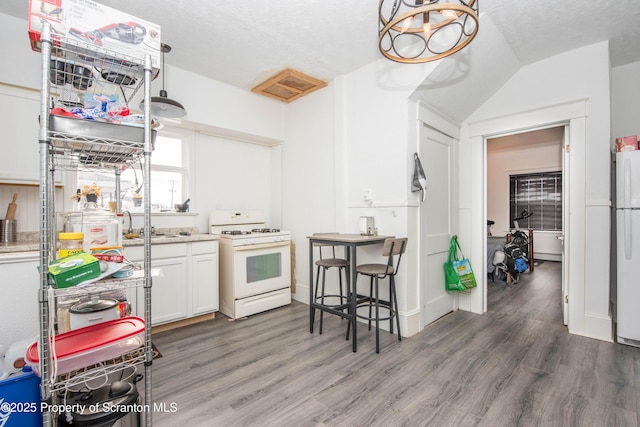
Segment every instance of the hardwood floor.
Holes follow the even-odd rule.
[[[154,412],[154,426],[521,426],[635,426],[639,425],[640,393],[640,349],[568,334],[562,323],[560,301],[560,263],[544,262],[514,286],[490,285],[489,312],[480,315],[459,311],[444,317],[416,335],[398,342],[395,335],[381,331],[381,353],[375,354],[375,334],[359,324],[358,353],[351,353],[351,343],[344,339],[346,322],[325,314],[324,334],[308,333],[308,305],[295,302],[289,306],[233,322],[222,316],[213,320],[153,335],[153,341],[164,356],[153,363],[153,401],[175,406],[175,412]]]

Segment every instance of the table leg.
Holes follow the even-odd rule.
[[[351,319],[348,320],[352,323],[352,351],[357,353],[357,318],[356,314],[357,302],[357,286],[356,279],[357,281],[356,262],[356,246],[349,246],[350,259],[351,267],[351,301],[350,299],[351,307]]]
[[[315,314],[314,302],[313,275],[313,240],[309,238],[309,310],[310,308],[309,318],[310,326],[309,324],[310,333],[313,333],[314,320]]]

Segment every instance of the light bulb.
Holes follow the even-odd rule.
[[[423,19],[424,20],[423,27],[423,31],[424,35],[427,40],[430,38],[431,32],[431,26],[429,20],[429,14],[425,12]]]
[[[440,10],[440,12],[446,19],[454,20],[458,18],[458,17],[457,13],[453,10],[447,9]]]
[[[430,38],[431,30],[431,26],[429,22],[425,22],[423,26],[423,32],[426,39],[428,39]]]
[[[412,16],[410,16],[403,21],[403,24],[400,32],[401,34],[406,32],[411,26],[413,22],[414,17]]]

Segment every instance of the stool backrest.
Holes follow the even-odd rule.
[[[387,265],[393,267],[393,260],[395,256],[398,256],[396,264],[394,268],[394,275],[396,274],[401,260],[402,256],[405,252],[408,240],[408,238],[389,238],[385,240],[383,248],[383,256],[388,257]]]

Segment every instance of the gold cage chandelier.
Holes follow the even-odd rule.
[[[462,49],[471,42],[478,32],[479,25],[478,14],[478,0],[379,0],[379,50],[388,59],[402,63],[422,63],[437,60],[450,55]]]

